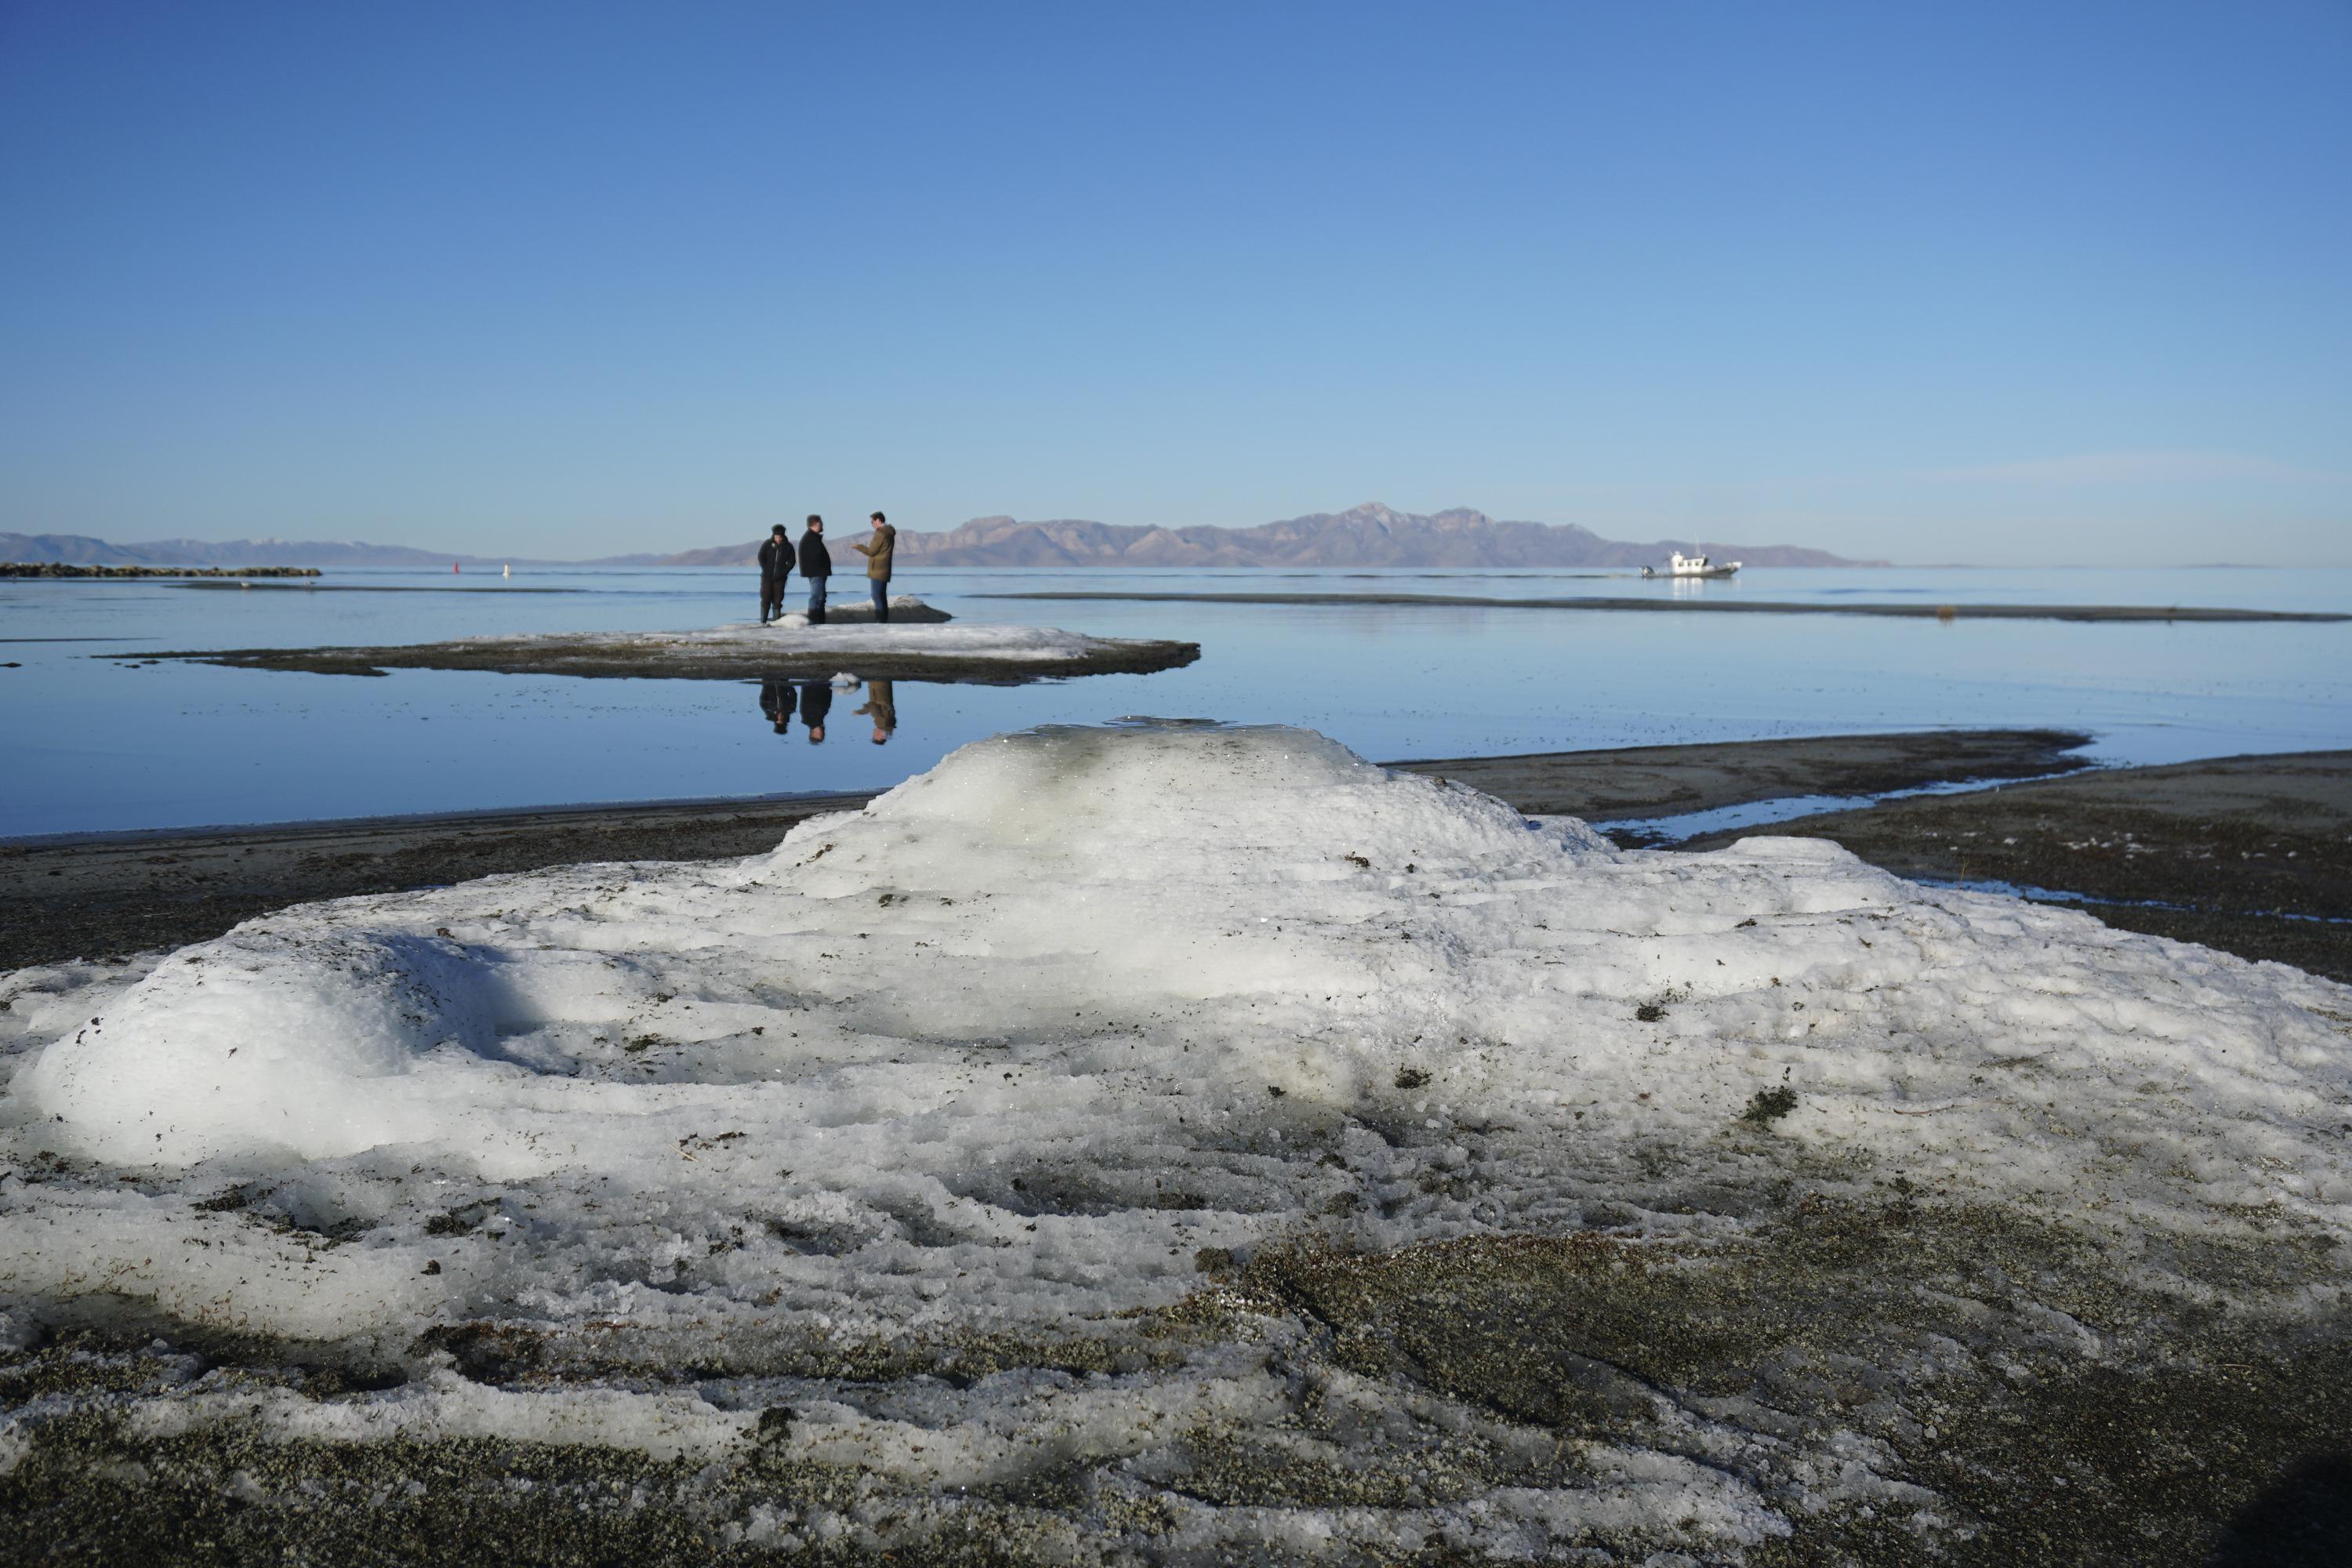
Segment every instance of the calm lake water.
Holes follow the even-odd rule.
[[[1954,726],[2056,725],[2093,731],[2102,760],[2148,763],[2237,752],[2352,746],[2352,625],[2113,625],[1787,616],[1676,616],[1429,606],[1043,603],[974,596],[1019,590],[1420,592],[1538,597],[1691,593],[1765,600],[2181,605],[2334,611],[2352,610],[2352,571],[1997,569],[1750,570],[1735,582],[1675,585],[1592,571],[1488,573],[923,571],[896,583],[964,618],[1199,641],[1203,658],[1185,670],[999,687],[897,682],[898,731],[877,747],[854,692],[836,695],[824,744],[774,732],[755,682],[603,680],[407,670],[375,679],[118,662],[92,655],[152,649],[416,642],[491,633],[700,627],[756,617],[756,587],[748,571],[519,569],[514,578],[344,570],[320,580],[320,590],[190,588],[158,583],[0,583],[0,837],[612,801],[838,791],[884,786],[928,767],[954,746],[1010,728],[1142,715],[1304,723],[1382,760]],[[336,593],[332,584],[432,590]]]

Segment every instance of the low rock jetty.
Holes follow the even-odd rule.
[[[274,566],[250,568],[87,564],[54,563],[0,563],[0,578],[13,579],[222,578],[316,578],[321,574],[318,568]]]

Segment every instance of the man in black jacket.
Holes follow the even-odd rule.
[[[783,614],[782,604],[786,583],[794,563],[793,548],[784,524],[774,524],[770,538],[760,546],[757,558],[761,574],[761,624],[764,626]]]
[[[824,728],[833,700],[833,693],[829,679],[819,679],[799,682],[799,713],[811,744],[820,744],[825,740]]]
[[[797,699],[796,689],[790,680],[779,676],[771,675],[763,679],[759,706],[771,723],[774,733],[780,736],[787,735]]]
[[[824,624],[827,582],[832,571],[832,560],[823,538],[823,523],[820,516],[812,513],[807,520],[806,531],[798,542],[797,552],[798,567],[809,589],[808,619],[811,625]]]

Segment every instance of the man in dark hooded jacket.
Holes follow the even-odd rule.
[[[799,715],[811,744],[821,744],[825,740],[824,728],[834,696],[829,680],[820,679],[799,682]]]
[[[800,571],[809,589],[808,619],[812,625],[824,624],[826,592],[833,563],[824,539],[822,517],[812,513],[807,520],[806,530],[798,543],[797,559]]]
[[[786,583],[794,563],[794,552],[784,524],[772,525],[771,537],[759,547],[758,559],[761,579],[761,624],[764,626],[783,615],[782,603]]]

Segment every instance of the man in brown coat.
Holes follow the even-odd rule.
[[[892,569],[892,559],[895,543],[895,529],[887,523],[883,512],[877,510],[870,515],[872,531],[868,542],[853,542],[852,548],[867,556],[868,563],[866,570],[877,624],[887,624],[889,619],[887,590]]]
[[[860,715],[869,715],[873,721],[872,742],[877,745],[886,744],[897,726],[893,680],[877,679],[866,682],[867,702],[856,710]]]

